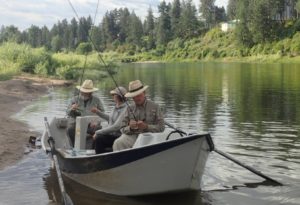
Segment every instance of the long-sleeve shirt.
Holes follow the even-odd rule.
[[[160,108],[157,104],[150,100],[146,99],[143,105],[138,106],[134,105],[136,104],[130,105],[130,109],[128,108],[126,109],[122,123],[122,125],[121,132],[125,134],[131,135],[132,134],[139,134],[145,132],[163,132],[165,128],[164,119],[163,114]],[[129,124],[130,120],[143,121],[148,125],[147,129],[142,131],[140,130],[131,130],[129,126]],[[134,117],[132,113],[132,111],[134,113]]]
[[[116,105],[113,110],[108,117],[108,126],[100,130],[96,131],[96,134],[99,135],[104,134],[121,135],[120,129],[121,127],[121,125],[124,115],[127,106],[125,102],[118,107]],[[107,115],[104,113],[102,112],[100,112],[96,114],[105,119],[107,119]]]
[[[95,107],[101,111],[103,112],[104,111],[104,107],[103,104],[99,98],[95,96],[91,96],[91,98],[86,101],[85,101],[80,97],[76,96],[71,100],[70,104],[69,104],[66,112],[68,116],[75,119],[77,115],[78,116],[83,116],[96,115],[95,113],[91,112],[91,110],[94,106]],[[76,110],[72,110],[72,105],[74,104],[78,104],[78,109]]]

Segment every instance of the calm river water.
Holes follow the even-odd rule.
[[[135,204],[139,205],[160,204],[180,204],[247,205],[258,204],[262,205],[277,204],[300,204],[300,66],[288,64],[253,64],[231,63],[176,63],[172,64],[130,64],[122,66],[115,78],[119,84],[127,87],[128,82],[135,79],[139,79],[150,86],[147,93],[149,97],[164,107],[167,121],[183,129],[193,132],[210,132],[217,148],[231,155],[248,165],[281,182],[285,186],[274,186],[263,179],[229,161],[216,153],[210,155],[203,178],[202,191],[194,193],[140,197],[118,197],[96,192],[85,187],[69,181],[65,182],[68,193],[76,204],[103,204],[112,205]],[[23,160],[17,164],[0,172],[0,205],[13,204],[56,204],[60,197],[55,173],[51,168],[50,160],[42,150],[37,149],[24,156]],[[64,116],[66,106],[73,93],[73,89],[53,88],[48,95],[44,96],[15,116],[31,125],[32,129],[42,133],[44,128],[43,117],[48,116],[49,120],[55,116]],[[101,97],[107,110],[111,110],[112,102],[109,92],[114,86],[111,79],[105,79],[98,83],[100,90],[95,94]]]

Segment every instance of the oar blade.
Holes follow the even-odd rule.
[[[255,169],[254,168],[247,165],[246,165],[238,160],[223,152],[215,148],[214,151],[224,157],[230,160],[240,166],[243,167],[248,170],[255,174],[272,182],[280,186],[284,185],[283,184],[272,178]]]

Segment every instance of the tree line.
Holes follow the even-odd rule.
[[[163,0],[158,6],[158,17],[154,17],[152,8],[150,7],[144,21],[133,12],[127,8],[123,8],[107,11],[99,25],[93,25],[93,21],[91,17],[82,17],[78,20],[74,18],[69,22],[65,19],[54,24],[50,30],[47,26],[40,27],[33,25],[24,31],[20,31],[16,26],[2,26],[0,32],[0,42],[13,41],[20,43],[25,43],[30,44],[33,48],[43,46],[54,51],[74,51],[81,43],[85,43],[89,41],[88,34],[94,43],[100,51],[106,50],[119,49],[119,51],[128,50],[136,51],[141,50],[148,50],[153,49],[159,46],[163,46],[173,39],[178,38],[191,38],[201,34],[209,28],[205,25],[211,26],[212,22],[208,24],[199,19],[199,14],[196,7],[191,0],[175,0],[171,3],[167,3]],[[214,24],[225,20],[225,9],[214,6],[218,11],[214,19]],[[201,7],[206,7],[203,3]]]
[[[300,24],[299,20],[300,4],[300,0],[229,0],[228,6],[227,11],[228,9],[227,15],[229,19],[238,19],[238,22],[236,32],[236,37],[239,42],[243,45],[249,47],[257,44],[262,43],[270,42],[282,39],[287,37],[291,37],[298,31],[300,31]]]
[[[94,49],[101,51],[115,50],[119,52],[127,52],[130,54],[147,51],[154,49],[162,49],[171,41],[175,39],[189,39],[200,36],[220,23],[229,20],[237,19],[236,38],[242,45],[250,47],[256,44],[271,41],[292,35],[300,29],[300,22],[297,21],[299,25],[291,27],[286,26],[286,20],[283,15],[286,11],[286,7],[291,8],[292,15],[292,19],[298,19],[300,8],[300,0],[229,0],[227,10],[227,14],[224,7],[219,7],[215,5],[215,0],[200,0],[199,12],[191,0],[173,0],[170,4],[163,1],[158,5],[158,16],[154,17],[152,8],[150,7],[144,21],[133,12],[126,8],[115,9],[106,12],[101,22],[97,25],[93,25],[93,21],[91,17],[81,17],[78,21],[74,18],[69,21],[65,19],[59,21],[50,29],[46,26],[40,27],[33,25],[29,28],[23,31],[14,26],[2,26],[0,32],[0,43],[10,41],[30,44],[33,48],[40,47],[44,47],[55,52],[64,51],[88,51]],[[89,36],[94,43],[95,49],[89,42]]]

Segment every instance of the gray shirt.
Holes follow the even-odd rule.
[[[103,118],[108,120],[108,126],[100,130],[96,131],[97,136],[98,135],[103,134],[122,135],[121,134],[120,130],[122,121],[127,107],[126,103],[124,103],[119,106],[120,107],[115,106],[113,110],[108,117],[104,112],[101,112],[97,113],[99,116]]]
[[[138,134],[144,132],[163,132],[165,128],[163,114],[160,108],[157,104],[150,100],[146,99],[143,105],[139,106],[134,105],[136,104],[130,105],[130,109],[128,108],[126,109],[122,123],[122,125],[121,132],[125,134],[131,135],[132,134]],[[129,126],[129,121],[132,120],[139,120],[143,121],[147,123],[148,127],[147,129],[143,131],[137,130],[131,130]],[[132,113],[132,111],[134,113],[134,117]]]
[[[75,119],[77,115],[78,116],[83,116],[96,115],[95,113],[91,112],[91,110],[94,106],[95,107],[101,111],[103,112],[104,111],[104,107],[103,104],[99,98],[95,96],[91,96],[91,98],[86,101],[84,101],[81,97],[75,96],[71,101],[71,102],[68,107],[66,112],[68,116]],[[78,104],[78,110],[72,110],[72,105],[74,104]]]

